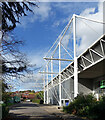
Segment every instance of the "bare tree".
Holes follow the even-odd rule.
[[[30,2],[2,2],[0,5],[2,6],[2,10],[0,6],[0,10],[2,11],[2,44],[0,46],[3,49],[0,49],[1,57],[0,61],[2,61],[2,67],[3,79],[6,83],[7,82],[11,80],[16,80],[21,78],[21,76],[25,76],[26,73],[32,73],[33,70],[32,67],[24,54],[19,51],[19,46],[23,45],[23,41],[21,40],[17,40],[19,39],[15,37],[12,32],[17,25],[19,22],[20,24],[20,17],[25,16],[27,16],[27,12],[33,12],[32,10],[32,6],[37,6],[36,3]]]

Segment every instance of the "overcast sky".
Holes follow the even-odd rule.
[[[101,20],[102,22],[103,18],[103,8],[102,3],[94,2],[54,2],[56,3],[50,2],[43,2],[38,3],[39,8],[35,7],[33,8],[34,14],[29,14],[29,16],[27,17],[22,17],[21,20],[21,24],[18,24],[14,32],[16,36],[24,41],[25,41],[25,45],[20,50],[27,54],[28,58],[32,64],[36,64],[37,68],[38,67],[42,66],[44,62],[43,58],[54,42],[67,24],[71,18],[73,14],[75,14],[87,17],[92,19]],[[78,19],[77,22],[77,29],[76,34],[77,32],[78,50],[78,55],[80,54],[88,47],[97,39],[103,34],[102,27],[102,25],[93,23],[91,22],[85,21]],[[25,83],[21,83],[20,86],[17,87],[17,90],[31,89],[35,89],[34,83],[35,84],[34,80],[26,79],[28,80],[24,79]],[[34,79],[36,80],[36,79],[40,81],[41,78],[40,77],[36,72]]]

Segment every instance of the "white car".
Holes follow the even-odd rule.
[[[32,100],[28,99],[27,98],[26,102],[30,102]]]

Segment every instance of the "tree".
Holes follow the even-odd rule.
[[[32,93],[35,93],[34,89],[33,91],[32,89]]]
[[[0,63],[2,64],[2,68],[3,78],[1,79],[5,80],[5,84],[13,78],[14,79],[21,78],[19,77],[24,76],[25,72],[31,72],[30,69],[30,67],[32,67],[32,65],[30,65],[27,59],[26,58],[25,54],[21,53],[19,50],[19,46],[23,45],[23,41],[22,40],[18,40],[13,34],[12,32],[20,21],[20,17],[25,16],[27,16],[27,12],[33,12],[31,6],[37,6],[36,3],[30,2],[0,2],[0,6],[2,6],[2,8],[0,7],[1,12],[2,10],[2,44],[0,46],[3,49],[0,49],[1,54]]]
[[[6,32],[9,31],[13,30],[16,26],[16,23],[20,23],[19,19],[20,19],[21,16],[27,16],[26,12],[29,11],[29,12],[33,12],[31,8],[29,7],[32,6],[37,6],[38,7],[35,3],[31,2],[20,2],[22,3],[16,2],[2,2],[2,30]]]

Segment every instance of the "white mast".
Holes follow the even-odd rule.
[[[47,105],[49,102],[49,94],[48,81],[48,73],[47,75]],[[46,65],[46,72],[48,72],[48,65]]]
[[[61,106],[61,61],[59,60],[59,106]],[[59,43],[59,59],[62,59],[61,58],[61,40]]]
[[[78,75],[77,62],[76,48],[76,17],[74,13],[73,18],[73,31],[74,45],[74,97],[76,97],[78,93]]]

